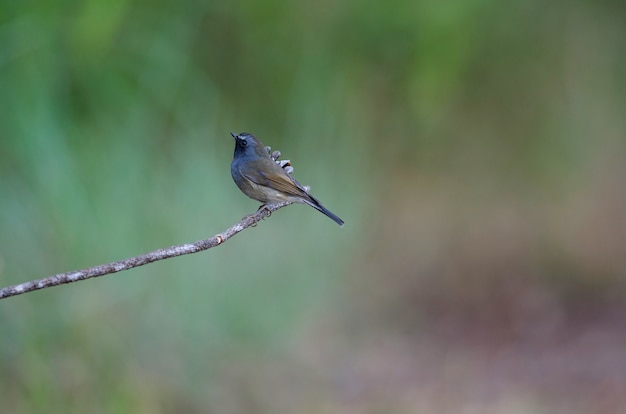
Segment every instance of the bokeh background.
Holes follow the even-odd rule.
[[[293,162],[296,177],[347,223],[343,229],[307,206],[289,206],[216,249],[93,280],[0,300],[0,412],[21,413],[623,413],[626,407],[626,3],[615,1],[372,1],[270,2],[150,1],[17,2],[2,0],[0,4],[0,286],[4,286],[213,236],[259,207],[237,190],[228,172],[234,146],[229,131],[252,132]]]

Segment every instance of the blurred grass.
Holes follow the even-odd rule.
[[[612,322],[624,314],[625,177],[626,93],[624,6],[618,2],[437,2],[427,1],[290,3],[286,2],[104,2],[93,0],[77,4],[58,2],[0,2],[0,282],[2,286],[114,260],[215,234],[258,206],[237,191],[228,172],[233,147],[228,131],[250,131],[295,163],[295,175],[348,224],[341,230],[306,206],[290,207],[214,251],[155,264],[130,272],[13,298],[0,303],[0,400],[9,412],[372,412],[545,411],[588,412],[599,404],[622,404],[626,381],[620,374],[593,377],[605,365],[577,368],[606,386],[584,396],[560,365],[546,373],[547,386],[535,386],[534,376],[510,375],[503,389],[496,386],[500,373],[484,369],[482,349],[497,349],[510,357],[494,367],[526,361],[528,342],[546,356],[561,337],[588,338],[591,319],[604,329],[594,348],[571,346],[571,366],[625,343]],[[584,399],[573,411],[568,396]],[[456,400],[440,396],[465,390]],[[621,357],[610,360],[618,367],[626,361]]]

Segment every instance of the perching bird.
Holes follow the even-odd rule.
[[[265,204],[269,204],[288,201],[307,204],[324,214],[341,226],[344,224],[343,220],[327,209],[299,183],[271,158],[265,146],[255,137],[248,133],[235,134],[231,132],[235,142],[234,158],[231,164],[231,172],[233,179],[241,191],[249,197]]]

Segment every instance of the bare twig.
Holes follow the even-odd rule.
[[[40,279],[2,288],[0,288],[0,299],[6,298],[42,289],[83,280],[127,270],[161,260],[206,250],[218,246],[243,230],[254,225],[264,218],[268,217],[275,211],[292,203],[288,201],[276,204],[268,205],[264,208],[259,209],[256,213],[247,216],[237,223],[223,232],[208,239],[201,240],[191,243],[173,246],[123,260],[96,266],[80,270],[58,274]]]

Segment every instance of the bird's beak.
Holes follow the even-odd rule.
[[[230,132],[231,136],[235,139],[239,138],[238,137],[238,135],[232,132]]]

